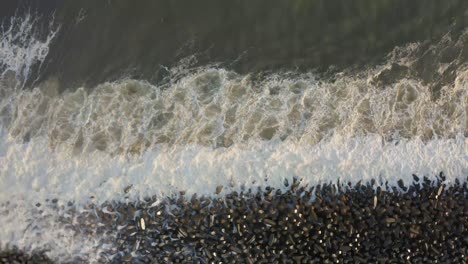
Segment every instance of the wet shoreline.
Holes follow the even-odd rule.
[[[7,264],[14,263],[29,263],[40,264],[55,263],[49,258],[48,258],[44,252],[40,252],[26,253],[25,251],[21,250],[16,247],[11,247],[13,248],[1,248],[0,255],[0,263],[9,263]]]
[[[131,203],[107,203],[101,206],[89,205],[87,212],[79,216],[82,232],[101,234],[110,234],[108,242],[113,245],[102,252],[100,262],[163,263],[209,263],[213,262],[232,263],[273,263],[277,262],[296,263],[320,262],[325,263],[357,263],[394,261],[415,263],[440,262],[466,263],[468,254],[468,189],[466,180],[448,186],[444,185],[444,176],[440,175],[437,182],[431,182],[426,178],[420,179],[414,175],[415,185],[405,186],[400,182],[399,186],[388,188],[386,192],[372,182],[351,186],[343,185],[339,188],[329,185],[312,187],[302,186],[299,181],[285,183],[288,187],[286,192],[270,188],[229,193],[224,197],[187,197],[183,194],[158,202],[153,198]],[[22,252],[10,253],[8,259]],[[222,192],[221,185],[215,192]],[[3,252],[0,262],[5,259]],[[49,203],[58,203],[55,199]],[[74,210],[70,205],[70,213]]]

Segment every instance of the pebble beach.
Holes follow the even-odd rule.
[[[353,186],[344,184],[339,187],[329,185],[301,186],[300,181],[286,182],[287,191],[276,190],[270,187],[260,190],[247,190],[229,193],[223,197],[215,195],[223,189],[220,185],[214,192],[213,197],[187,197],[183,194],[157,202],[150,198],[131,203],[107,203],[100,206],[88,205],[88,212],[79,216],[79,225],[70,223],[71,228],[78,228],[83,232],[112,234],[113,239],[109,250],[102,252],[98,262],[115,263],[449,263],[468,263],[468,187],[466,181],[447,186],[441,173],[436,182],[414,176],[414,184],[410,186],[401,185],[385,190],[375,186],[375,182],[363,183]],[[53,263],[44,252],[27,255],[17,249],[3,249],[0,259],[3,263]],[[73,215],[73,204],[64,210]],[[70,263],[84,261],[74,258]],[[48,201],[52,206],[56,201]]]

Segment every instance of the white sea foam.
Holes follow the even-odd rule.
[[[39,22],[39,17],[31,13],[27,13],[23,16],[12,16],[7,27],[5,23],[0,25],[0,79],[5,77],[6,74],[15,75],[16,86],[22,86],[29,79],[32,68],[37,65],[40,68],[49,52],[49,47],[52,41],[55,37],[59,29],[54,29],[54,23],[53,18],[50,22],[48,29],[50,29],[46,36],[41,36],[37,29]],[[1,87],[0,91],[9,88],[7,87]],[[11,76],[8,76],[8,79],[12,80]],[[11,86],[11,82],[8,84]]]
[[[212,194],[218,185],[236,189],[244,185],[248,187],[267,186],[281,187],[284,179],[295,177],[302,179],[303,183],[311,185],[328,182],[353,182],[375,179],[379,182],[395,183],[400,178],[410,183],[412,174],[432,176],[443,170],[448,177],[449,184],[455,177],[466,177],[468,173],[468,150],[467,139],[461,135],[453,139],[437,139],[425,143],[419,139],[401,140],[397,143],[386,143],[378,134],[359,138],[346,138],[336,137],[315,145],[307,145],[290,141],[252,142],[248,144],[239,144],[226,148],[214,148],[198,145],[169,146],[162,145],[139,156],[110,156],[99,151],[75,156],[64,148],[49,149],[47,138],[38,138],[28,143],[19,144],[6,140],[3,134],[0,161],[0,200],[6,201],[14,198],[33,202],[56,197],[81,203],[89,202],[92,195],[98,204],[108,200],[125,198],[123,191],[126,186],[133,185],[129,195],[134,198],[155,195],[162,197],[183,190],[189,193]]]
[[[130,80],[101,84],[91,90],[80,88],[57,95],[55,83],[49,80],[36,89],[12,93],[0,101],[1,117],[11,136],[23,142],[38,136],[48,136],[50,148],[63,144],[72,146],[73,153],[87,153],[95,150],[104,151],[113,155],[128,153],[140,154],[161,144],[179,145],[196,144],[214,147],[222,147],[259,140],[280,140],[289,139],[298,140],[307,145],[314,144],[336,135],[346,138],[361,137],[370,134],[379,134],[387,140],[418,137],[426,141],[435,138],[452,138],[459,134],[467,134],[468,70],[460,70],[454,83],[443,87],[439,100],[432,100],[429,86],[415,80],[403,78],[392,85],[380,87],[370,83],[367,77],[343,77],[333,82],[317,81],[312,74],[291,77],[280,74],[272,75],[262,82],[252,82],[249,76],[242,76],[223,69],[203,68],[197,72],[164,86],[155,86],[142,81]]]
[[[425,143],[418,138],[389,143],[376,134],[358,138],[346,138],[335,137],[312,146],[290,141],[258,141],[247,144],[237,144],[227,148],[215,148],[198,145],[168,146],[162,145],[139,156],[112,156],[100,151],[75,156],[62,146],[51,151],[46,137],[39,137],[27,143],[19,144],[7,138],[6,134],[2,132],[0,147],[0,202],[10,201],[10,205],[2,207],[0,239],[27,249],[50,248],[49,255],[56,259],[65,259],[75,255],[88,254],[94,260],[104,246],[102,237],[85,235],[71,230],[58,221],[57,212],[49,209],[48,217],[39,216],[33,204],[46,199],[59,198],[58,206],[74,200],[79,211],[89,202],[100,204],[110,200],[127,201],[155,195],[160,199],[183,190],[189,195],[193,194],[213,196],[217,186],[225,186],[221,195],[234,190],[271,186],[280,189],[284,188],[284,179],[299,178],[304,185],[312,186],[322,183],[355,183],[361,180],[366,182],[374,178],[379,185],[387,182],[392,186],[396,186],[396,181],[401,178],[407,184],[411,183],[413,174],[434,179],[436,174],[442,171],[447,175],[446,183],[450,185],[456,178],[463,179],[468,175],[468,139],[462,136],[451,139],[436,139]],[[124,189],[131,185],[129,193],[124,193]]]
[[[15,246],[27,252],[38,250],[41,251],[47,251],[47,255],[52,259],[60,261],[71,260],[76,256],[85,256],[91,260],[97,260],[100,252],[106,245],[103,240],[102,236],[93,234],[86,234],[77,230],[72,229],[59,220],[59,217],[64,217],[57,210],[42,206],[40,213],[38,208],[24,200],[12,200],[7,204],[0,204],[0,214],[1,218],[0,222],[2,226],[0,230],[0,246]]]

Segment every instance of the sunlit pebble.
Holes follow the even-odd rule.
[[[126,207],[118,211],[124,216],[118,219],[114,226],[118,234],[122,234],[121,242],[115,242],[123,251],[126,261],[137,257],[131,254],[135,247],[149,256],[156,257],[155,261],[163,263],[174,262],[190,262],[197,258],[204,263],[218,262],[231,263],[235,261],[243,263],[255,263],[264,258],[280,259],[282,254],[318,251],[323,252],[337,252],[332,262],[344,260],[344,256],[349,255],[350,250],[361,253],[365,256],[374,256],[379,252],[380,242],[372,242],[373,247],[369,248],[367,242],[370,235],[378,235],[380,227],[386,227],[386,218],[392,218],[390,228],[423,222],[415,217],[410,219],[397,215],[386,215],[381,222],[374,223],[375,229],[369,230],[364,221],[364,230],[359,224],[366,219],[368,210],[372,205],[356,205],[356,222],[352,219],[345,225],[343,230],[330,220],[331,215],[333,220],[337,213],[332,211],[338,208],[327,199],[323,198],[327,212],[322,211],[320,206],[314,208],[314,215],[298,213],[301,209],[295,208],[282,216],[278,216],[278,212],[260,209],[260,203],[255,199],[247,197],[239,206],[243,210],[249,210],[246,215],[227,206],[234,204],[229,201],[216,200],[216,204],[213,210],[199,209],[193,210],[190,202],[170,201],[167,208],[180,208],[176,210],[169,209],[167,218],[160,218],[156,221],[146,218],[140,217],[138,226],[126,224]],[[424,247],[433,244],[439,246],[444,237],[451,237],[455,247],[447,247],[451,250],[459,250],[460,240],[456,235],[442,234],[438,236],[433,232],[428,231],[428,236],[434,236],[432,241],[422,240],[415,241],[422,249],[416,248],[415,251],[431,252],[431,245],[425,251]],[[397,197],[391,196],[399,205],[402,210],[409,204]],[[278,197],[295,207],[297,201],[290,201],[290,194]],[[291,221],[296,226],[303,226],[300,231],[289,231]],[[160,216],[165,208],[154,213],[146,212],[150,217],[155,215]],[[279,252],[274,248],[282,244],[285,252]],[[400,252],[412,253],[409,248],[399,248]],[[309,244],[312,236],[318,242],[314,245]],[[244,254],[251,257],[247,260],[239,261]],[[378,197],[384,201],[386,193],[382,192]],[[447,218],[459,221],[453,217],[457,214],[448,214]],[[147,229],[146,221],[151,221],[152,229]],[[309,211],[307,203],[301,204],[305,211]],[[453,255],[440,252],[439,256],[451,256]],[[242,194],[235,198],[237,205]],[[425,200],[425,196],[421,195],[416,199]],[[209,233],[210,238],[200,238]],[[275,203],[276,195],[269,203]],[[272,219],[277,219],[283,223],[282,225]],[[146,229],[150,232],[135,232]],[[268,232],[275,232],[273,238]],[[270,213],[275,213],[274,218],[270,217]],[[321,232],[322,228],[326,228],[327,232]],[[154,223],[156,232],[152,232]],[[309,234],[306,240],[303,234]],[[427,210],[438,210],[431,207]],[[455,254],[459,259],[461,254]],[[193,251],[185,250],[190,247]],[[407,260],[414,257],[407,256]],[[325,261],[319,257],[321,263]],[[144,209],[135,208],[144,212]],[[314,218],[308,222],[309,217]],[[145,240],[144,235],[150,240]],[[119,226],[125,226],[119,230]],[[140,263],[139,259],[134,261]],[[431,195],[429,191],[426,195]],[[236,219],[230,221],[226,219]]]

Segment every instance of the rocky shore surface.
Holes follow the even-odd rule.
[[[45,264],[49,263],[53,263],[51,259],[50,260],[44,252],[40,252],[26,253],[23,251],[15,247],[11,247],[13,248],[3,248],[0,252],[0,263],[10,264],[29,263]]]
[[[160,201],[152,198],[130,203],[110,202],[98,206],[90,204],[84,212],[77,213],[72,202],[65,210],[74,217],[61,219],[64,223],[89,234],[104,235],[110,238],[104,242],[110,245],[101,253],[99,262],[114,263],[341,263],[468,263],[468,179],[445,185],[445,177],[441,174],[436,182],[414,176],[414,185],[404,186],[401,180],[397,186],[384,190],[373,182],[351,185],[343,184],[339,185],[303,186],[297,179],[291,182],[285,181],[286,191],[270,188],[259,190],[245,190],[211,197],[187,196],[183,194]],[[0,263],[51,263],[45,253],[28,255],[17,249],[4,249],[0,254]],[[223,189],[220,185],[214,193],[223,194]],[[79,226],[71,223],[71,218],[79,220]],[[75,259],[70,262],[90,261],[85,259]],[[51,204],[58,202],[52,199]]]

